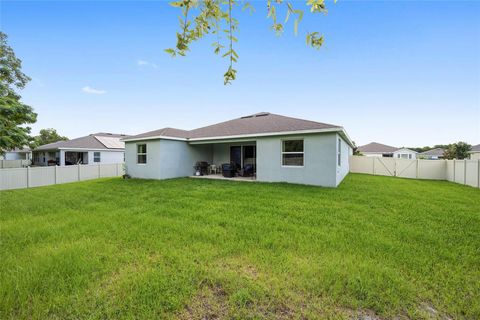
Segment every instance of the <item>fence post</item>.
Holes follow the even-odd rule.
[[[373,161],[373,170],[372,175],[375,175],[375,164],[376,160],[375,162],[376,157],[372,157]]]
[[[30,167],[25,168],[27,169],[27,188],[31,187],[30,186]]]
[[[77,168],[78,168],[77,172],[78,176],[78,181],[82,180],[80,179],[81,175],[80,170],[80,164],[77,164]]]
[[[416,179],[418,179],[419,173],[419,159],[416,159]]]
[[[101,176],[101,169],[100,164],[96,165],[98,166],[98,178],[102,177]]]
[[[467,168],[467,163],[466,161],[468,160],[464,159],[464,185],[466,185]]]
[[[479,189],[480,187],[480,158],[478,161],[478,165],[477,178],[477,183]]]
[[[454,158],[453,161],[453,182],[456,182],[456,163]]]
[[[120,176],[119,175],[118,170],[118,164],[115,165],[116,171],[116,177]]]
[[[54,172],[54,178],[55,184],[59,183],[57,181],[57,165],[55,165],[54,168],[55,169]]]

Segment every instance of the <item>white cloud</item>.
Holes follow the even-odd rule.
[[[81,89],[84,93],[91,94],[95,94],[99,95],[104,94],[108,91],[96,89],[89,86],[86,86]]]
[[[139,59],[138,61],[137,59],[137,66],[144,67],[144,66],[151,67],[155,69],[156,69],[159,67],[154,63]]]

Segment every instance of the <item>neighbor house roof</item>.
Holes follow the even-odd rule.
[[[47,150],[64,149],[96,149],[115,150],[124,149],[124,144],[121,140],[122,138],[126,138],[129,136],[123,134],[101,133],[95,133],[87,136],[81,137],[75,139],[64,141],[60,141],[53,143],[43,145],[35,149],[35,151]]]
[[[358,147],[358,151],[362,152],[363,153],[392,153],[399,149],[399,148],[382,144],[376,142],[372,142],[368,144]]]
[[[244,136],[265,135],[279,133],[287,133],[301,131],[315,131],[333,129],[330,131],[344,131],[341,126],[283,116],[266,112],[259,113],[215,124],[188,131],[170,128],[165,128],[140,134],[123,140],[130,141],[167,137],[173,137],[188,140],[217,139]]]
[[[442,148],[436,148],[432,149],[419,153],[419,155],[434,156],[443,156],[445,150]]]
[[[475,153],[480,152],[480,144],[474,146],[472,146],[471,151],[470,149],[469,153]]]

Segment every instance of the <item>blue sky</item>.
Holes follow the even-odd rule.
[[[212,53],[212,39],[206,39],[192,46],[192,50],[187,57],[171,59],[163,50],[174,45],[178,10],[161,1],[1,1],[0,6],[0,26],[9,36],[9,42],[23,62],[24,72],[34,79],[22,93],[24,101],[33,106],[39,115],[32,132],[51,127],[72,138],[100,131],[135,134],[167,126],[190,129],[249,114],[264,111],[341,125],[358,145],[374,141],[396,146],[420,146],[447,143],[462,140],[476,145],[480,142],[480,1],[345,1],[339,0],[337,4],[329,3],[329,15],[307,15],[301,24],[299,36],[294,37],[292,24],[288,25],[283,36],[275,37],[266,18],[265,1],[252,1],[257,11],[253,15],[237,12],[240,24],[236,49],[240,56],[237,80],[230,86],[223,86],[223,75],[228,63]],[[324,47],[318,51],[305,46],[305,31],[320,31],[325,37]],[[298,8],[303,2],[293,2]]]

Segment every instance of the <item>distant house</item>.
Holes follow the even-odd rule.
[[[220,178],[219,167],[224,177],[234,178],[243,177],[247,174],[254,180],[270,182],[285,182],[333,187],[337,186],[349,172],[349,157],[352,153],[352,143],[343,127],[314,121],[293,118],[270,113],[262,112],[188,131],[170,128],[165,128],[133,136],[125,139],[126,165],[127,174],[135,178],[164,179],[214,173]]]
[[[445,150],[442,148],[436,148],[422,152],[418,154],[418,158],[423,159],[431,160],[435,160],[444,159],[444,154]]]
[[[473,146],[471,150],[469,152],[469,159],[476,160],[480,160],[480,144]]]
[[[406,148],[399,148],[382,144],[376,142],[372,142],[366,145],[358,147],[358,151],[362,154],[366,156],[373,157],[390,157],[408,159],[416,159],[417,152]]]
[[[371,157],[393,157],[393,152],[397,150],[398,148],[391,146],[386,145],[375,142],[371,142],[371,143],[361,146],[358,147],[358,151],[360,151],[363,155]]]
[[[31,156],[32,152],[31,152],[30,148],[26,147],[22,148],[16,148],[12,150],[5,151],[3,155],[0,155],[0,160],[31,160]]]
[[[65,141],[59,141],[54,143],[43,145],[33,150],[33,164],[41,166],[55,165],[64,166],[80,164],[99,164],[124,163],[124,143],[119,139],[128,138],[128,135],[107,133],[95,133],[87,136]]]

